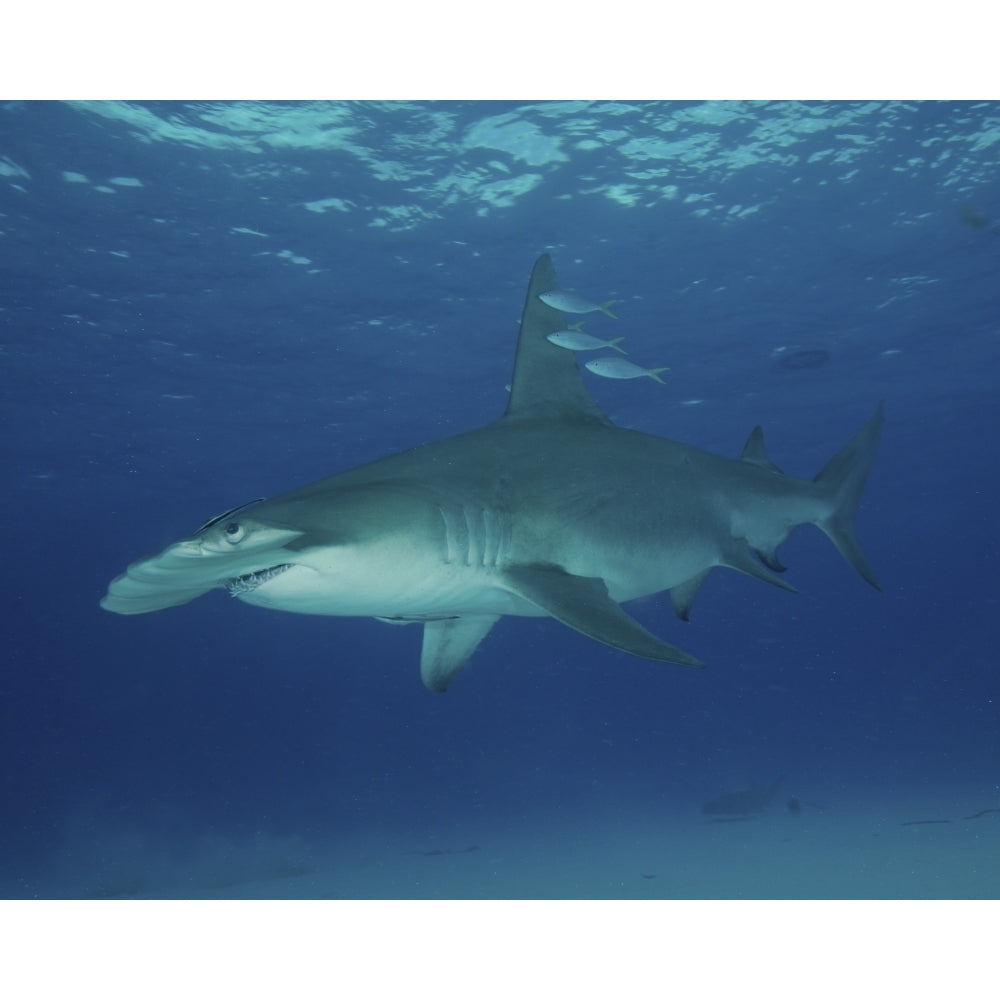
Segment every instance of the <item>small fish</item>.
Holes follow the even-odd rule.
[[[625,350],[617,345],[625,338],[619,337],[609,341],[603,340],[585,333],[578,324],[565,330],[547,335],[547,339],[557,346],[573,351],[588,351],[600,349],[611,348],[623,354],[628,354]]]
[[[581,314],[600,311],[612,318],[619,318],[610,311],[610,307],[618,300],[609,300],[600,304],[594,303],[575,292],[567,290],[557,290],[548,292],[540,293],[538,297],[545,304],[566,313]]]
[[[830,359],[830,354],[827,350],[819,348],[801,348],[797,346],[779,348],[771,354],[776,358],[772,368],[793,371],[823,367]]]
[[[615,357],[602,357],[586,362],[585,367],[591,372],[606,378],[623,379],[632,379],[647,376],[662,384],[666,383],[659,377],[659,373],[669,371],[667,367],[647,369],[623,358]]]
[[[722,794],[704,803],[701,807],[702,814],[710,815],[747,818],[752,815],[764,812],[771,803],[786,778],[782,775],[766,788],[755,786],[749,790]]]

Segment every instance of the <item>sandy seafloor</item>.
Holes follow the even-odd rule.
[[[208,833],[195,843],[151,843],[149,830],[86,833],[84,828],[48,869],[47,881],[3,887],[6,895],[103,899],[881,899],[995,899],[1000,893],[1000,852],[996,851],[1000,813],[988,788],[957,788],[918,795],[884,790],[875,799],[803,805],[799,813],[789,811],[786,796],[757,817],[727,821],[703,817],[696,808],[667,817],[625,810],[612,815],[524,815],[456,823],[448,829],[362,829],[326,842],[320,837],[253,835],[239,841]]]

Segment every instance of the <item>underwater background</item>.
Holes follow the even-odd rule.
[[[1000,102],[869,102],[8,103],[0,106],[0,337],[3,412],[4,662],[0,678],[0,895],[11,897],[675,898],[996,897],[1000,891],[1000,686],[997,679],[996,515],[1000,357]],[[550,252],[562,286],[617,306],[585,324],[598,337],[624,337],[631,361],[668,370],[662,384],[583,377],[616,423],[737,457],[753,425],[762,424],[772,460],[790,475],[811,478],[885,400],[885,434],[855,523],[883,592],[866,587],[819,531],[802,527],[780,550],[795,596],[726,569],[711,573],[685,625],[662,594],[627,606],[650,630],[709,664],[703,672],[632,658],[546,619],[503,618],[444,697],[427,693],[419,679],[420,629],[262,611],[215,592],[186,606],[127,619],[98,608],[110,578],[231,506],[490,422],[503,412],[528,274],[539,253]],[[745,793],[761,807],[721,815],[701,806],[727,793]]]

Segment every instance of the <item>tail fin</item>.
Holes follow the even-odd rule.
[[[831,515],[816,523],[836,546],[848,563],[874,588],[881,590],[856,537],[853,523],[855,514],[878,447],[884,416],[884,404],[880,404],[875,413],[858,433],[839,451],[831,458],[815,479],[833,499],[834,506]]]

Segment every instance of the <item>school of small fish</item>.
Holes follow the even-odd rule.
[[[616,379],[630,379],[648,377],[661,384],[665,384],[660,374],[670,369],[666,367],[645,368],[623,357],[605,356],[586,361],[584,367],[589,371],[602,377]],[[571,324],[566,330],[547,335],[547,339],[557,346],[574,351],[588,351],[611,348],[624,355],[628,353],[619,345],[624,336],[610,340],[603,340],[586,333],[582,329],[583,323]],[[599,311],[615,319],[619,318],[609,309],[618,300],[609,300],[600,304],[590,301],[575,291],[558,290],[539,294],[538,298],[547,305],[564,313],[585,314]]]

